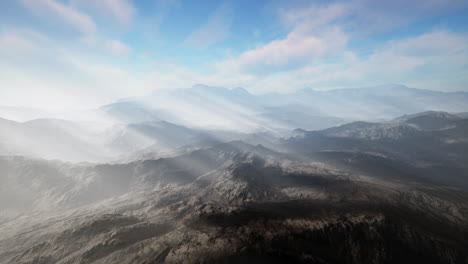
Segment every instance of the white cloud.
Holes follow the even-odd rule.
[[[107,60],[102,55],[94,56],[88,53],[80,53],[64,47],[60,43],[31,31],[9,30],[0,34],[0,95],[0,105],[29,105],[33,107],[95,107],[119,98],[139,94],[144,94],[151,91],[151,82],[147,74],[135,72],[116,66],[115,62],[118,58]]]
[[[378,43],[362,52],[347,46],[349,39],[354,36],[353,27],[376,16],[366,13],[355,20],[350,19],[365,1],[342,2],[319,6],[313,5],[293,10],[281,10],[281,20],[288,32],[282,37],[213,64],[213,73],[201,73],[180,65],[148,65],[138,57],[137,47],[132,50],[120,40],[96,33],[96,26],[90,17],[57,0],[21,0],[23,4],[40,17],[72,28],[81,33],[81,41],[49,39],[38,33],[22,31],[16,29],[0,32],[0,104],[29,104],[35,106],[81,104],[96,106],[121,97],[143,94],[153,89],[189,87],[196,83],[232,88],[242,86],[255,93],[268,92],[286,92],[308,87],[319,89],[328,89],[375,85],[383,83],[401,83],[423,88],[446,90],[467,90],[468,77],[468,34],[441,30],[399,40]],[[207,23],[186,38],[185,45],[197,48],[208,47],[228,36],[232,20],[232,9],[224,4],[208,19]],[[134,14],[118,8],[108,14],[121,23],[130,23]],[[382,31],[391,17],[383,17],[368,25]],[[82,3],[108,5],[110,0],[100,1],[75,0],[76,7],[82,7]],[[380,7],[368,7],[365,11],[376,10],[381,13]],[[132,58],[125,56],[107,56],[110,55],[136,55]],[[119,65],[139,68],[130,70]],[[110,4],[120,4],[124,2],[117,1]],[[152,72],[138,72],[142,69]]]
[[[34,43],[15,34],[9,33],[5,34],[0,37],[0,54],[9,55],[22,55],[32,53],[36,51],[37,50],[34,44]]]
[[[283,39],[273,41],[261,47],[244,52],[236,58],[230,59],[219,64],[220,68],[226,71],[257,72],[268,72],[278,70],[282,70],[301,67],[307,64],[316,63],[321,59],[328,55],[340,53],[345,46],[347,41],[347,37],[338,27],[330,28],[325,32],[318,36],[310,35],[306,32],[302,31],[300,27],[298,27]]]
[[[451,54],[456,54],[462,52],[467,52],[468,48],[468,39],[465,35],[453,33],[445,31],[437,31],[428,33],[416,37],[397,42],[394,49],[400,53],[405,54],[409,56],[445,56]]]
[[[322,6],[312,5],[305,7],[290,9],[280,9],[279,12],[280,19],[289,30],[289,32],[284,38],[275,40],[250,50],[244,52],[238,56],[218,63],[217,67],[225,72],[239,72],[259,74],[266,74],[277,73],[281,71],[287,71],[303,67],[307,65],[320,63],[327,58],[341,55],[347,44],[349,36],[344,32],[343,27],[335,22],[340,20],[343,16],[347,15],[347,4],[343,3],[336,3]]]
[[[467,74],[468,41],[465,34],[442,31],[436,31],[405,39],[379,43],[378,46],[368,47],[362,55],[359,50],[355,52],[347,46],[348,39],[365,33],[386,31],[412,21],[454,10],[467,4],[457,0],[439,1],[432,1],[423,5],[418,1],[410,3],[398,1],[384,3],[383,7],[368,0],[355,0],[348,2],[338,2],[324,3],[310,2],[305,6],[279,10],[281,21],[290,31],[285,38],[272,41],[257,48],[246,51],[237,56],[217,63],[219,77],[230,74],[238,78],[248,76],[245,87],[257,92],[280,91],[290,91],[307,87],[322,89],[342,88],[387,83],[400,83],[417,84],[421,89],[426,85],[433,89],[466,90],[465,78],[458,77]],[[396,21],[402,13],[408,20]],[[365,21],[367,30],[359,28]],[[448,82],[449,76],[456,81]]]
[[[119,41],[115,40],[108,40],[105,46],[112,54],[117,55],[125,55],[129,53],[130,49],[123,43]]]
[[[320,30],[321,26],[339,25],[357,35],[379,33],[389,31],[412,22],[462,9],[468,7],[468,2],[464,0],[418,0],[408,1],[404,0],[382,1],[377,2],[374,0],[352,0],[348,1],[304,1],[303,4],[289,8],[278,8],[281,21],[288,26],[294,26],[303,21],[308,21],[312,29]]]
[[[335,62],[323,64],[310,63],[300,67],[268,74],[253,74],[249,72],[233,72],[221,71],[203,74],[175,64],[158,64],[146,67],[153,68],[152,72],[142,73],[132,71],[107,63],[101,59],[84,56],[56,46],[52,40],[48,42],[31,32],[18,35],[7,32],[0,36],[0,51],[1,93],[0,104],[28,104],[39,107],[50,105],[63,106],[82,104],[89,106],[96,106],[121,97],[144,94],[154,89],[189,87],[196,83],[232,88],[242,86],[255,93],[272,92],[287,92],[308,87],[319,89],[329,89],[376,85],[384,83],[403,83],[414,87],[447,90],[466,90],[468,67],[467,34],[442,31],[437,31],[397,41],[389,41],[367,57],[361,57],[350,51],[342,51]],[[8,48],[19,54],[29,50],[28,60],[12,58],[5,60]],[[414,51],[427,46],[429,50],[418,53]],[[44,68],[49,68],[48,72],[43,72]]]
[[[334,63],[309,65],[290,71],[281,72],[258,78],[247,87],[254,91],[262,92],[275,91],[291,91],[308,87],[316,89],[330,89],[378,85],[384,83],[403,83],[414,87],[446,91],[467,90],[466,84],[468,73],[468,35],[463,33],[457,33],[442,31],[437,31],[396,41],[391,41],[382,44],[380,48],[368,56],[360,57],[348,50]]]
[[[136,12],[136,8],[132,5],[130,1],[126,0],[71,0],[72,5],[78,7],[85,9],[90,10],[94,12],[98,15],[103,16],[110,19],[114,22],[116,22],[122,25],[126,25],[131,23],[134,16]]]
[[[279,9],[279,15],[282,22],[286,25],[292,27],[302,26],[302,30],[307,29],[307,31],[323,31],[323,27],[331,24],[348,15],[350,10],[350,4],[344,3],[332,3],[332,4],[321,6],[314,5],[312,4],[308,6],[290,9]]]
[[[212,45],[225,39],[229,36],[229,33],[232,22],[232,6],[225,4],[223,4],[213,12],[207,22],[199,28],[191,33],[185,40],[184,43],[185,46],[196,48],[206,48]]]
[[[51,0],[20,0],[22,4],[34,13],[39,16],[43,19],[47,20],[51,20],[57,23],[57,26],[61,26],[63,23],[71,27],[79,32],[84,35],[90,35],[94,34],[96,30],[96,26],[92,19],[88,16],[77,11],[70,7],[58,2]]]

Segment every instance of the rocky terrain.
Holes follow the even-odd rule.
[[[2,177],[2,194],[16,197],[10,201],[21,203],[22,207],[3,202],[0,223],[0,263],[416,263],[468,263],[468,193],[452,187],[433,184],[418,177],[382,167],[359,171],[336,167],[337,159],[301,156],[273,151],[260,145],[255,146],[236,141],[201,149],[175,157],[116,164],[74,164],[22,158],[1,158],[1,171],[7,171],[7,177]],[[23,194],[15,190],[10,186],[22,186]]]
[[[437,183],[441,183],[468,190],[468,167],[466,161],[468,157],[468,120],[457,116],[442,112],[426,112],[411,116],[404,116],[386,123],[355,122],[319,131],[295,130],[292,137],[284,140],[280,143],[284,149],[294,153],[298,152],[302,155],[313,156],[327,160],[334,159],[336,165],[349,169],[366,170],[374,168],[382,172],[384,167],[386,171],[393,170],[395,174],[410,175],[416,175],[421,178]]]
[[[0,0],[0,264],[369,264],[468,264],[468,0],[236,0]]]

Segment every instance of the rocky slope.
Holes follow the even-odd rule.
[[[385,168],[393,166],[404,172],[419,176],[431,181],[450,185],[468,190],[468,167],[466,161],[468,157],[468,120],[442,112],[426,112],[415,115],[403,117],[388,123],[355,122],[319,131],[295,130],[292,137],[282,141],[281,148],[293,153],[300,153],[308,156],[312,155],[324,157],[331,160],[335,156],[337,165],[347,164],[348,170],[354,167],[342,156],[348,156],[347,160],[354,160],[355,164],[354,168],[359,170],[377,166],[376,162]]]
[[[76,165],[14,158],[0,164],[2,172],[7,166],[9,173],[1,179],[12,185],[29,186],[31,194],[35,194],[27,210],[21,212],[1,211],[0,226],[0,263],[416,263],[467,263],[468,231],[468,193],[452,188],[429,183],[416,177],[407,177],[396,170],[385,173],[380,170],[355,171],[343,170],[330,159],[279,153],[261,146],[253,146],[238,141],[201,149],[176,157],[119,164],[95,165]],[[42,207],[38,201],[46,199],[61,201]],[[13,174],[21,176],[12,181]],[[41,170],[48,173],[29,173]]]

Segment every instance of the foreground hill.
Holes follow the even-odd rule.
[[[393,171],[389,173],[370,169],[364,173],[353,170],[343,171],[330,160],[279,153],[261,146],[255,146],[236,141],[194,151],[177,157],[137,161],[122,164],[76,165],[21,158],[4,157],[0,163],[0,170],[9,172],[1,178],[3,189],[26,188],[33,199],[24,201],[24,211],[11,210],[4,204],[0,212],[0,263],[416,263],[467,263],[468,220],[467,193],[456,189],[430,183],[417,177]],[[16,200],[24,194],[11,191],[6,198]]]

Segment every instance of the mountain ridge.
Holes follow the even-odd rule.
[[[328,162],[323,163],[276,152],[261,146],[255,146],[239,141],[235,141],[196,151],[175,158],[139,161],[126,164],[84,166],[80,169],[88,175],[104,179],[91,181],[89,188],[101,193],[100,189],[94,189],[93,185],[109,182],[105,177],[117,176],[134,183],[126,183],[122,192],[99,197],[91,207],[82,207],[78,204],[50,215],[37,212],[31,217],[5,219],[0,228],[0,263],[133,263],[137,262],[174,263],[243,263],[254,260],[258,263],[307,263],[311,261],[349,263],[385,263],[398,260],[400,264],[423,260],[427,263],[446,263],[464,261],[468,223],[467,193],[459,190],[408,179],[402,181],[375,171],[366,178],[356,173],[338,170]],[[190,161],[205,165],[196,167],[188,166]],[[93,197],[89,191],[85,197]]]

